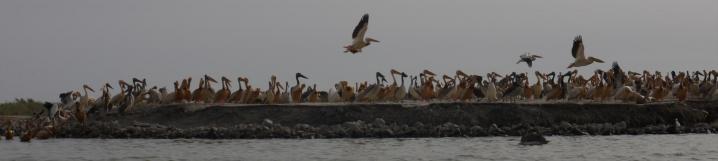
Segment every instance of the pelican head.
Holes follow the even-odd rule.
[[[105,87],[110,89],[114,89],[109,83],[105,83]]]
[[[121,87],[125,87],[129,86],[129,84],[123,80],[119,80],[118,83]]]
[[[137,78],[134,78],[133,76],[133,84],[142,83],[142,80],[141,80]]]
[[[377,83],[384,82],[388,82],[385,78],[385,76],[379,72],[376,72]],[[379,78],[381,78],[381,82],[380,80]]]
[[[231,82],[227,77],[223,76],[221,78],[222,81]]]
[[[404,72],[402,72],[400,73],[402,77],[408,77],[408,75]]]

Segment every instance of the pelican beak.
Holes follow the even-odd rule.
[[[87,85],[83,85],[83,88],[85,88],[91,91],[91,92],[95,92],[94,89],[93,89]]]
[[[392,69],[389,71],[393,74],[400,74],[400,72],[396,71],[398,70]]]
[[[107,88],[111,89],[115,89],[108,83],[106,83]]]
[[[574,63],[572,63],[566,68],[569,69],[571,68],[574,67]]]
[[[367,42],[381,42],[377,40],[372,38],[367,37],[367,39],[366,37]]]
[[[213,78],[207,75],[205,75],[205,79],[207,79],[204,81],[211,81],[209,82],[217,83],[217,81]]]
[[[406,73],[402,72],[401,71],[401,76],[404,77],[408,77],[408,75]]]

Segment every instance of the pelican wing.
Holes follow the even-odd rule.
[[[364,14],[361,19],[357,26],[355,28],[352,34],[352,38],[356,40],[357,39],[361,40],[362,39],[363,39],[368,27],[369,14]]]
[[[526,53],[519,56],[521,57],[519,58],[524,59],[530,59],[530,57],[529,53]]]
[[[584,50],[584,48],[581,35],[580,35],[576,37],[575,38],[573,42],[572,51],[572,56],[577,59],[585,59]]]

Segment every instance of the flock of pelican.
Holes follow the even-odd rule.
[[[316,84],[310,85],[305,83],[310,78],[301,73],[295,73],[292,86],[288,81],[281,82],[275,75],[270,76],[266,90],[252,85],[247,77],[236,77],[237,89],[232,89],[233,80],[222,76],[219,82],[208,74],[201,77],[195,87],[192,87],[192,76],[174,82],[174,87],[171,91],[166,88],[148,87],[146,79],[133,78],[131,84],[123,80],[118,80],[119,92],[112,94],[113,86],[106,82],[100,89],[101,94],[97,99],[89,95],[96,91],[88,85],[83,85],[81,89],[60,94],[61,102],[56,104],[46,104],[50,120],[68,120],[73,117],[82,124],[90,113],[129,112],[141,105],[154,104],[190,103],[275,104],[335,102],[356,103],[368,102],[437,101],[485,102],[552,101],[615,102],[634,103],[644,103],[664,101],[674,101],[699,100],[718,101],[718,73],[714,70],[692,71],[674,71],[664,74],[658,71],[644,71],[640,73],[623,70],[615,61],[610,69],[594,71],[592,75],[585,76],[579,75],[577,70],[544,73],[537,71],[533,73],[536,79],[532,84],[529,80],[530,73],[511,73],[501,74],[493,72],[484,74],[468,74],[460,70],[450,75],[438,75],[429,70],[425,70],[413,75],[393,69],[389,71],[392,81],[388,81],[382,72],[375,72],[375,82],[371,83],[365,81],[352,84],[347,81],[340,81],[327,91],[318,89]],[[365,36],[368,26],[369,14],[364,14],[352,34],[352,43],[344,47],[346,51],[354,54],[360,52],[372,42],[380,42]],[[575,59],[567,68],[587,66],[595,62],[601,63],[605,61],[585,54],[581,35],[574,38],[571,53]],[[541,56],[530,53],[524,53],[517,63],[525,62],[530,67]],[[214,89],[217,83],[221,85],[221,89]]]

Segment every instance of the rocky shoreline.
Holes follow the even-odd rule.
[[[170,138],[244,139],[271,138],[382,138],[405,137],[470,137],[493,136],[520,136],[530,130],[536,130],[544,135],[619,135],[702,133],[711,133],[718,130],[716,103],[710,102],[693,102],[691,103],[668,103],[637,105],[633,104],[576,104],[572,103],[556,104],[463,103],[401,104],[331,104],[313,105],[309,104],[293,105],[209,105],[178,104],[174,105],[141,107],[128,114],[93,115],[90,121],[84,124],[72,123],[58,130],[56,138]]]

